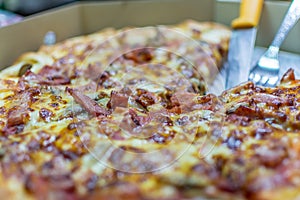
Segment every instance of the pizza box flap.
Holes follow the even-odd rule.
[[[0,51],[0,67],[3,68],[10,65],[23,53],[29,51],[36,51],[42,44],[44,35],[49,31],[54,31],[57,36],[57,42],[75,36],[91,33],[106,27],[142,26],[162,24],[174,24],[186,19],[193,19],[201,21],[215,21],[226,25],[230,25],[231,20],[237,16],[239,11],[239,0],[145,0],[143,1],[111,1],[91,2],[87,1],[74,3],[50,10],[28,17],[23,21],[0,29],[0,36],[1,40]],[[264,7],[258,33],[257,44],[261,46],[267,46],[271,41],[288,7],[289,3],[280,1],[266,1]],[[300,42],[297,37],[300,35],[300,25],[296,25],[283,45],[283,50],[293,52],[300,53]]]

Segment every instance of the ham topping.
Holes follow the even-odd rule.
[[[111,93],[111,97],[107,105],[108,108],[115,110],[116,107],[122,107],[126,108],[128,105],[128,94],[126,94],[126,93],[122,91],[118,92],[116,91],[112,91]]]
[[[31,88],[23,91],[16,92],[13,101],[18,101],[18,105],[13,105],[7,112],[7,123],[3,131],[7,134],[13,134],[21,132],[24,128],[25,123],[29,120],[29,112],[31,103],[36,99],[33,98],[41,92],[38,88]]]
[[[66,90],[75,100],[78,104],[79,104],[90,114],[96,117],[99,116],[104,116],[108,115],[108,111],[97,104],[98,103],[89,97],[81,93],[80,91],[73,89],[67,87]]]
[[[54,69],[48,69],[51,68],[46,66],[37,74],[34,73],[29,70],[27,70],[23,77],[20,78],[19,85],[21,84],[22,85],[20,82],[29,81],[35,81],[43,85],[63,85],[68,84],[70,83],[70,79],[66,76],[62,74],[58,71]]]

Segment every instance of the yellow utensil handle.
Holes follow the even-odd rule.
[[[240,16],[232,21],[232,28],[237,29],[245,28],[249,28],[257,26],[259,22],[263,5],[263,0],[241,0],[240,9]]]

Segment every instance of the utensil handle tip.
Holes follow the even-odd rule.
[[[232,25],[231,23],[232,28],[236,29],[247,28],[251,28],[257,26],[259,22],[263,6],[263,0],[241,0],[240,9],[240,16],[232,21]]]

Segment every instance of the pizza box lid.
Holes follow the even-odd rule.
[[[75,36],[91,33],[106,27],[142,26],[162,24],[174,24],[186,19],[193,19],[201,21],[215,21],[229,26],[233,18],[237,17],[239,10],[239,0],[145,0],[143,1],[100,1],[102,2],[85,1],[73,3],[37,14],[27,17],[21,22],[1,28],[0,33],[1,42],[0,45],[0,67],[3,68],[9,66],[24,52],[37,50],[43,42],[44,35],[49,31],[54,31],[57,36],[57,42]],[[257,41],[257,45],[266,46],[270,43],[289,5],[289,2],[279,1],[266,1],[264,5],[262,16],[259,27]],[[300,41],[297,39],[300,34],[300,24],[298,24],[290,33],[282,47],[283,50],[300,54]]]

